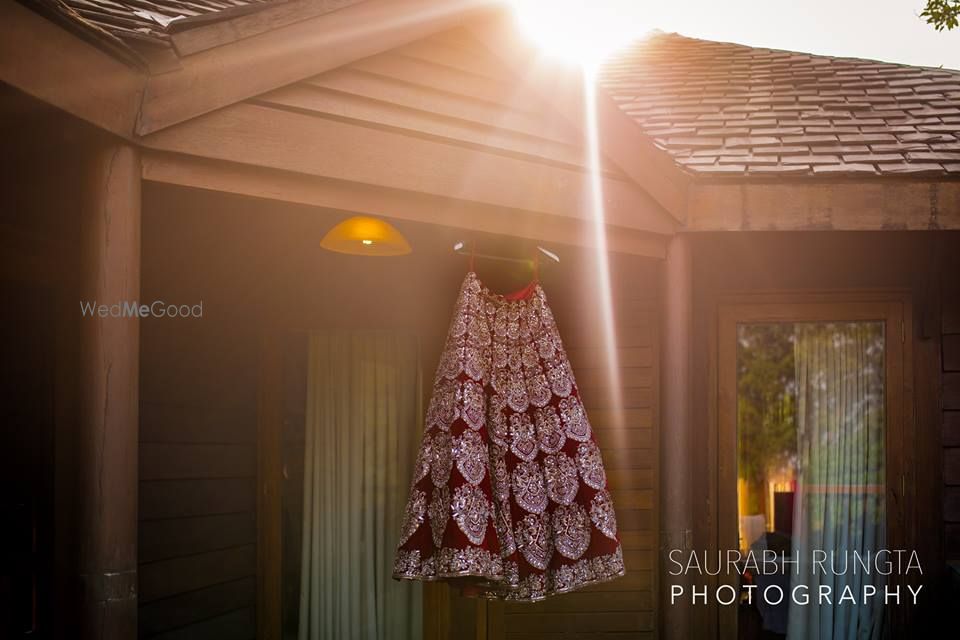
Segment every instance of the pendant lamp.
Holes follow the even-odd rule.
[[[383,220],[366,216],[353,216],[342,221],[328,231],[320,243],[322,247],[328,250],[346,254],[376,256],[395,256],[409,254],[412,250],[407,240],[393,225]]]

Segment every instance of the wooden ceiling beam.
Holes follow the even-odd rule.
[[[354,213],[380,216],[457,228],[465,230],[514,236],[543,242],[594,247],[593,225],[587,220],[560,217],[555,215],[519,210],[401,190],[360,184],[343,180],[325,179],[284,171],[148,150],[143,157],[143,178],[152,182],[197,188],[320,207]],[[609,251],[658,258],[663,258],[669,236],[608,225],[607,246]]]
[[[223,107],[343,65],[423,38],[439,30],[455,26],[473,18],[496,4],[490,0],[453,0],[441,4],[434,0],[370,0],[289,24],[185,57],[181,69],[153,76],[149,80],[137,130],[138,134],[145,135]]]

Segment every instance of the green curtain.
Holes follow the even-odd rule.
[[[405,640],[421,637],[421,592],[418,584],[391,580],[392,564],[419,438],[421,385],[418,343],[414,336],[388,332],[328,332],[310,336],[305,438],[305,460],[299,640]]]
[[[862,555],[885,547],[884,354],[883,324],[878,322],[803,324],[796,325],[795,358],[797,388],[798,482],[794,516],[793,552],[800,562],[800,575],[793,577],[794,585],[807,584],[811,600],[809,605],[790,604],[788,634],[789,640],[845,640],[879,638],[883,628],[882,575],[849,569],[840,576],[813,570],[810,562],[814,549],[836,554],[838,571],[844,568],[839,559],[858,550]],[[832,604],[816,604],[820,585],[830,586]],[[863,605],[863,584],[874,584],[879,595]],[[837,604],[845,587],[850,586],[857,603]]]

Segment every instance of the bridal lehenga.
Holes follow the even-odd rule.
[[[471,269],[463,282],[433,387],[394,565],[394,578],[454,581],[468,592],[488,597],[531,602],[625,574],[614,509],[601,456],[544,292],[536,280],[519,292],[507,296],[490,293]]]

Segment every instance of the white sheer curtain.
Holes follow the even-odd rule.
[[[875,552],[884,547],[886,522],[885,513],[884,388],[884,338],[882,322],[819,324],[807,323],[797,324],[795,348],[799,474],[794,513],[793,553],[799,556],[801,576],[793,578],[795,584],[806,584],[812,602],[807,606],[790,603],[788,640],[846,640],[880,638],[883,625],[882,597],[873,598],[869,604],[863,604],[863,585],[869,583],[882,593],[883,575],[853,570],[853,559],[841,575],[812,570],[810,560],[814,549],[835,554],[837,571],[842,571],[844,554]],[[829,586],[833,604],[816,604],[820,586]],[[857,603],[837,603],[845,587],[850,587]]]
[[[419,434],[421,388],[417,338],[412,336],[388,332],[330,332],[310,336],[306,416],[304,492],[299,640],[406,640],[421,637],[421,591],[417,584],[395,582],[391,577],[393,556],[400,527]]]

